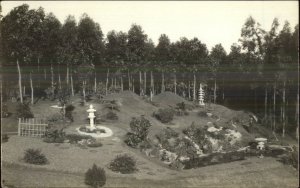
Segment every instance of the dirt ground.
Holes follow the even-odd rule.
[[[207,125],[207,122],[216,122],[216,119],[208,117],[199,117],[197,112],[204,109],[198,107],[190,111],[188,116],[175,116],[174,120],[168,124],[163,124],[152,116],[153,112],[168,105],[175,105],[180,102],[184,102],[191,105],[194,105],[170,92],[163,93],[154,97],[155,104],[148,102],[137,95],[129,91],[125,91],[120,93],[106,96],[105,99],[112,99],[117,100],[120,105],[120,111],[115,111],[118,116],[118,120],[114,121],[107,121],[100,124],[110,128],[114,133],[112,137],[100,139],[104,146],[97,148],[89,148],[85,149],[68,143],[56,144],[48,144],[37,138],[10,136],[9,141],[1,144],[2,157],[1,161],[3,166],[2,170],[3,178],[10,184],[20,187],[85,187],[83,180],[83,175],[94,163],[104,168],[108,177],[106,187],[226,187],[297,187],[298,183],[298,174],[292,167],[286,166],[279,162],[274,158],[265,158],[261,159],[254,157],[246,159],[246,160],[188,170],[179,171],[170,169],[157,159],[148,157],[138,150],[129,147],[122,141],[129,128],[129,123],[132,117],[136,117],[143,115],[151,122],[152,126],[150,129],[149,138],[153,137],[163,129],[168,126],[177,131],[180,132],[194,122],[202,126]],[[99,113],[104,115],[106,111],[103,104],[100,104],[93,100],[87,102],[86,106],[80,106],[80,97],[76,96],[72,98],[72,102],[75,107],[73,113],[74,121],[66,130],[67,133],[76,133],[76,128],[86,123],[88,105],[93,104]],[[136,159],[138,171],[133,174],[121,174],[113,172],[106,167],[115,156],[125,153],[131,155]],[[29,148],[36,148],[41,149],[51,163],[41,166],[32,165],[24,163],[22,159],[24,151]],[[211,112],[215,115],[219,117],[218,124],[223,124],[229,122],[233,117],[240,116],[247,116],[246,112],[238,111],[234,111],[220,105],[211,105]],[[39,102],[31,107],[35,117],[45,117],[58,112],[58,110],[50,107],[58,102],[45,100]],[[17,130],[17,120],[13,113],[12,117],[2,119],[1,132],[12,132]],[[254,136],[246,133],[244,129],[239,126],[239,131],[246,137],[243,139],[253,139]],[[14,112],[15,108],[14,104],[8,104],[10,112]]]

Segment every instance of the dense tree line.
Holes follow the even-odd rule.
[[[34,104],[34,96],[46,90],[50,93],[54,94],[56,90],[67,89],[73,94],[80,93],[84,96],[93,91],[97,92],[98,83],[103,82],[107,91],[108,87],[119,86],[123,89],[128,89],[143,95],[150,95],[167,90],[171,90],[178,94],[196,101],[199,82],[206,84],[207,99],[217,103],[227,103],[232,105],[236,101],[240,105],[244,102],[244,108],[251,103],[251,110],[258,114],[262,114],[266,122],[271,125],[274,132],[278,129],[278,121],[284,137],[286,122],[296,122],[299,113],[295,106],[299,97],[297,91],[298,81],[297,77],[299,28],[297,24],[293,30],[287,20],[280,31],[278,19],[274,19],[269,31],[264,30],[252,17],[247,18],[241,30],[241,36],[238,43],[232,44],[230,52],[227,54],[222,44],[216,44],[210,51],[202,41],[197,38],[188,39],[184,37],[172,43],[166,34],[161,35],[156,46],[139,25],[133,23],[128,32],[116,31],[110,31],[105,37],[102,31],[100,25],[87,15],[83,14],[78,23],[73,16],[68,16],[62,24],[52,13],[46,14],[43,8],[31,9],[25,4],[12,9],[6,16],[1,17],[1,61],[4,72],[3,77],[3,96],[10,97],[12,92],[17,93],[22,103],[25,96],[30,88],[31,103]],[[18,72],[18,79],[13,75]]]

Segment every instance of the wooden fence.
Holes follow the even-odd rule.
[[[18,129],[18,135],[21,136],[39,137],[42,137],[44,134],[45,136],[46,128],[48,125],[46,121],[47,120],[36,118],[27,119],[23,118],[19,118]]]

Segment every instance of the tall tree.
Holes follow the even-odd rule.
[[[155,49],[155,53],[156,61],[160,62],[159,63],[159,64],[167,62],[171,60],[171,56],[170,51],[171,45],[169,37],[165,34],[162,34],[159,38],[158,44]]]
[[[78,57],[79,50],[77,45],[78,43],[78,30],[75,18],[74,17],[69,15],[66,19],[61,29],[60,36],[61,34],[61,43],[59,51],[59,54],[60,62],[67,67],[66,72],[66,83],[69,87],[70,82],[71,84],[71,91],[73,96],[74,96],[73,75],[73,65],[77,65],[79,62],[79,55]]]
[[[87,14],[83,14],[79,22],[78,27],[78,46],[81,51],[83,52],[79,54],[85,56],[84,59],[85,59],[96,66],[101,64],[103,60],[104,55],[104,51],[103,34],[99,24],[94,22]]]
[[[15,8],[7,15],[1,20],[1,30],[3,50],[3,54],[5,62],[9,62],[13,61],[17,62],[17,67],[19,78],[19,89],[20,101],[23,102],[22,87],[21,69],[24,65],[25,62],[28,66],[32,63],[33,57],[40,53],[40,49],[38,49],[38,41],[40,40],[39,36],[41,35],[41,23],[44,16],[43,9],[33,10],[29,10],[29,6],[26,4],[24,4]]]
[[[127,41],[128,39],[127,34],[121,31],[119,32],[117,32],[113,30],[113,31],[108,32],[107,37],[107,42],[105,45],[106,49],[105,47],[106,52],[105,57],[107,62],[112,63],[116,65],[121,64],[121,65],[125,63],[127,61],[128,57]]]
[[[250,16],[246,21],[241,31],[241,37],[240,41],[242,44],[243,49],[245,50],[248,56],[248,61],[249,63],[258,62],[262,63],[262,61],[264,53],[264,47],[263,49],[265,31],[261,28],[259,23],[257,22]]]
[[[128,43],[129,57],[130,61],[134,63],[138,63],[144,61],[145,59],[145,49],[147,40],[147,36],[142,29],[142,27],[136,24],[133,24],[129,30],[128,33]]]
[[[216,44],[212,49],[209,56],[209,64],[208,64],[210,71],[212,74],[214,81],[214,85],[213,89],[214,93],[214,103],[216,103],[217,95],[217,73],[220,66],[221,65],[225,64],[226,60],[226,56],[227,56],[225,49],[223,48],[221,44]]]

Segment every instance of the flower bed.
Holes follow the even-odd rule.
[[[87,135],[92,137],[95,138],[109,137],[113,135],[113,134],[112,130],[104,126],[96,126],[95,133],[94,131],[90,132],[81,131],[84,129],[80,129],[83,127],[79,127],[75,129],[77,130],[79,134],[83,135]]]

